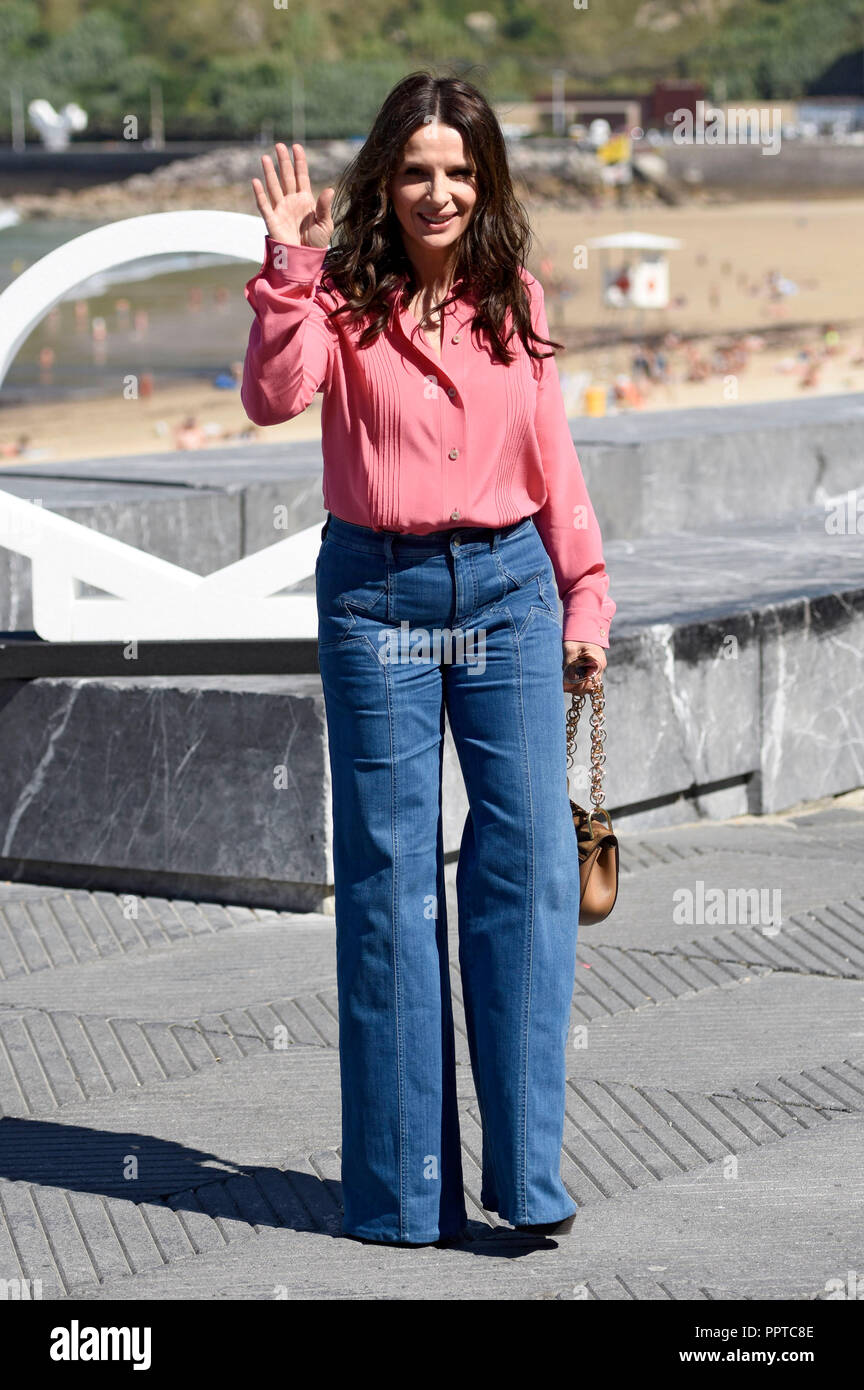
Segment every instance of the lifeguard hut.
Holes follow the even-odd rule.
[[[668,308],[670,294],[669,251],[679,249],[683,243],[675,238],[636,232],[625,232],[591,239],[587,246],[601,252],[601,290],[603,307],[617,311],[632,311],[634,316],[633,327],[640,332],[644,329],[645,310]]]
[[[626,232],[590,239],[587,245],[601,254],[601,290],[603,307],[617,317],[613,326],[611,317],[606,317],[606,328],[610,340],[618,341],[624,332],[634,336],[644,334],[646,326],[646,315],[649,310],[662,310],[668,307],[670,285],[668,252],[680,248],[683,244],[679,239],[635,232]],[[604,415],[606,410],[606,386],[593,384],[586,389],[584,400],[584,413],[588,415]],[[623,313],[625,318],[624,324],[618,316]]]

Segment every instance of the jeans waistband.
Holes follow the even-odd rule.
[[[534,524],[531,514],[502,527],[456,526],[428,532],[424,534],[375,529],[346,521],[328,512],[322,531],[322,540],[329,534],[354,548],[391,554],[394,548],[410,550],[411,554],[440,553],[449,549],[452,539],[458,536],[461,546],[479,543],[494,549],[502,539],[533,528]]]

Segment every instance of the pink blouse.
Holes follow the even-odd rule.
[[[321,284],[325,248],[284,245],[267,236],[264,264],[246,284],[245,295],[254,312],[244,366],[241,399],[250,420],[265,427],[301,414],[317,391],[322,391],[323,500],[326,509],[344,520],[375,529],[419,533],[462,526],[503,527],[531,514],[551,561],[563,607],[563,639],[608,646],[609,624],[617,606],[608,591],[600,531],[571,437],[554,356],[534,363],[517,334],[508,345],[518,356],[506,366],[471,331],[473,297],[467,292],[446,308],[440,360],[394,288],[388,326],[370,346],[357,347],[362,325],[352,326],[348,312],[329,322],[325,312],[342,301],[339,293]],[[535,331],[550,337],[540,282],[525,270]]]

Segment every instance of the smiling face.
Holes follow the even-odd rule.
[[[477,200],[476,170],[459,131],[433,120],[415,131],[406,144],[390,185],[390,196],[395,214],[401,226],[408,255],[427,264],[437,259],[440,253],[449,253],[470,222]]]

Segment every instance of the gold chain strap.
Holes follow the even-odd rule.
[[[578,695],[574,690],[571,695],[571,705],[566,714],[567,744],[567,768],[571,769],[576,748],[576,737],[580,715],[584,706],[586,694],[590,695],[592,706],[590,723],[591,731],[591,751],[590,796],[592,806],[597,810],[603,803],[603,766],[605,762],[603,747],[606,735],[604,724],[605,693],[601,682],[595,677],[595,684],[589,687],[588,691]]]

